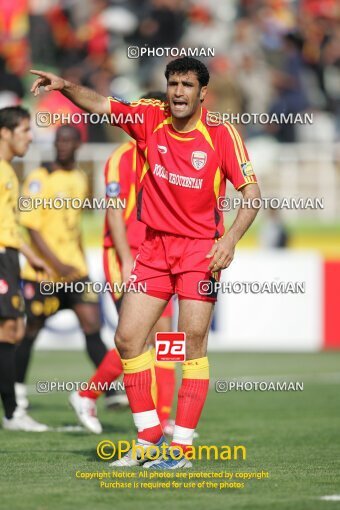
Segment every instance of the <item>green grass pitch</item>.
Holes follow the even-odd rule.
[[[240,392],[216,393],[212,385],[199,427],[199,444],[244,444],[247,449],[247,461],[198,461],[194,467],[199,471],[269,471],[269,479],[247,481],[244,489],[179,489],[148,490],[144,489],[100,489],[98,480],[80,480],[75,477],[76,470],[88,472],[110,470],[107,464],[96,457],[96,444],[103,439],[117,440],[134,438],[134,427],[128,410],[108,411],[99,402],[99,412],[105,432],[97,437],[81,431],[51,432],[40,434],[0,431],[0,492],[1,509],[28,510],[174,509],[219,510],[223,508],[249,510],[331,510],[340,508],[340,501],[322,501],[321,496],[340,494],[340,399],[339,395],[340,373],[340,353],[328,352],[317,354],[259,354],[211,353],[210,358],[212,380],[248,377],[254,380],[282,378],[286,380],[298,380],[304,382],[304,392]],[[86,381],[92,369],[83,352],[43,352],[35,353],[30,372],[30,385],[40,380]],[[44,394],[31,394],[32,417],[56,428],[76,424],[75,416],[67,404],[68,392]]]

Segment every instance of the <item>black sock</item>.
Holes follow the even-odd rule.
[[[97,368],[99,366],[107,351],[105,344],[103,342],[99,331],[97,332],[85,335],[86,343],[86,348],[89,356],[92,361]]]
[[[31,355],[31,351],[36,337],[33,337],[25,335],[22,341],[16,348],[15,358],[16,366],[16,381],[20,383],[24,383]]]
[[[0,342],[0,392],[1,398],[4,408],[6,418],[12,418],[16,405],[14,385],[15,381],[15,345],[5,342]]]

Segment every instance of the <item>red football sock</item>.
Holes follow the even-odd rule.
[[[92,386],[86,390],[78,392],[80,396],[85,397],[92,399],[97,399],[103,392],[98,388],[105,388],[105,386],[109,387],[110,383],[116,379],[122,374],[123,370],[121,359],[116,349],[112,349],[107,353],[94,374],[90,380],[88,384]]]
[[[126,359],[122,360],[124,372],[124,380],[125,389],[133,416],[134,422],[138,430],[138,440],[154,444],[158,442],[163,434],[162,428],[160,424],[152,394],[152,386],[154,375],[152,356],[149,350],[140,356],[130,359]]]
[[[176,419],[172,445],[180,445],[184,452],[188,446],[192,445],[194,432],[201,415],[209,388],[209,368],[208,357],[196,359],[187,361],[183,363],[183,377],[181,386],[178,395],[178,401]]]
[[[174,362],[155,362],[155,371],[157,386],[157,412],[162,425],[169,418],[173,401],[176,383],[175,364]]]

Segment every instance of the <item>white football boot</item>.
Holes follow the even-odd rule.
[[[97,416],[96,401],[92,399],[85,397],[81,397],[78,392],[72,392],[69,398],[69,402],[76,414],[81,424],[89,431],[95,434],[99,434],[102,433],[102,426]]]
[[[9,419],[3,416],[2,424],[4,429],[14,431],[39,432],[45,432],[49,430],[48,426],[39,422],[35,421],[32,417],[28,415],[24,409],[17,407],[14,412],[12,418]]]
[[[167,470],[184,469],[191,468],[192,464],[189,460],[185,458],[184,454],[178,449],[174,446],[170,446],[167,451],[165,455],[154,461],[146,462],[142,467],[153,470]]]
[[[145,465],[143,464],[152,460],[146,455],[141,455],[138,448],[134,456],[133,448],[131,448],[126,455],[116,460],[109,464],[110,467],[135,467]],[[151,458],[153,457],[157,450],[153,450],[152,447],[154,446],[158,448],[165,442],[165,438],[162,436],[158,443],[154,445],[136,442],[135,446],[141,447],[145,450],[149,449],[148,452]]]

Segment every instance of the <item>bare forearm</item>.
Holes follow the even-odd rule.
[[[252,200],[261,198],[260,190],[257,184],[249,184],[242,188],[241,191],[245,204],[239,208],[236,218],[228,232],[221,238],[213,244],[211,249],[207,256],[210,260],[209,266],[209,270],[214,271],[218,271],[222,269],[226,269],[232,262],[234,255],[235,247],[237,243],[248,229],[254,220],[258,212],[258,207],[252,207]]]
[[[239,208],[236,218],[232,225],[228,231],[228,236],[232,238],[235,245],[242,237],[249,228],[253,222],[258,212],[259,208],[253,208],[251,205],[252,200],[256,199],[261,198],[261,194],[259,188],[257,184],[250,184],[241,190],[245,204],[244,206]]]
[[[94,91],[86,87],[75,84],[71,82],[65,80],[65,84],[63,89],[61,91],[62,94],[69,99],[76,105],[81,108],[87,111],[92,113],[105,114],[109,114],[110,112],[108,99]]]

